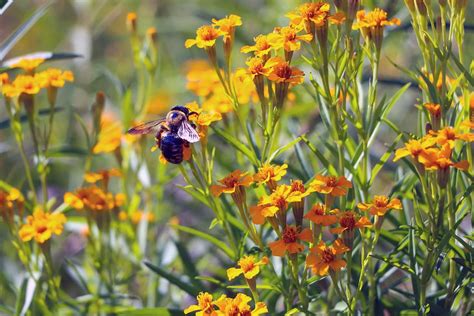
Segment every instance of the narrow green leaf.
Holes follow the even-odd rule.
[[[147,261],[142,262],[151,270],[162,277],[169,281],[171,284],[175,285],[187,293],[193,296],[197,296],[200,290],[194,287],[193,285],[189,284],[189,282],[183,281],[178,277],[159,267],[154,265]]]
[[[179,225],[170,225],[173,227],[177,229],[208,241],[220,249],[225,253],[231,258],[235,258],[235,254],[233,250],[228,247],[224,242],[213,236],[193,228]]]
[[[297,137],[297,138],[285,145],[280,147],[273,152],[268,159],[267,162],[268,163],[272,162],[272,161],[285,152],[290,149],[299,142],[301,141],[302,137],[302,136]]]
[[[231,144],[234,148],[238,150],[248,157],[253,165],[258,166],[259,164],[257,158],[253,152],[245,145],[239,140],[224,130],[213,126],[211,126],[215,133]]]

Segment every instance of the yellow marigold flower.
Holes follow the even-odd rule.
[[[64,86],[66,81],[70,82],[74,81],[74,76],[72,72],[67,70],[65,71],[55,68],[50,68],[46,70],[39,73],[35,74],[35,78],[38,82],[41,88],[51,87],[60,88]]]
[[[197,125],[197,130],[200,137],[202,143],[206,145],[207,139],[208,128],[211,123],[218,121],[222,119],[222,114],[214,110],[203,111],[203,108],[200,108],[196,101],[184,105],[189,109],[190,112],[195,112],[189,117],[190,121],[191,121]]]
[[[247,58],[246,65],[248,66],[247,71],[248,74],[252,80],[257,76],[263,75],[264,76],[268,76],[272,70],[273,66],[275,66],[276,65],[278,61],[273,59],[265,61],[262,58],[258,57]]]
[[[327,226],[329,226],[334,224],[338,222],[338,219],[334,212],[327,211],[325,205],[320,203],[317,203],[313,205],[313,206],[304,217],[305,218],[318,225]]]
[[[280,166],[276,165],[272,165],[267,163],[258,169],[258,172],[254,176],[254,181],[259,185],[263,184],[267,184],[272,192],[276,187],[276,182],[281,180],[282,178],[287,172],[288,165],[284,164]]]
[[[24,205],[24,198],[20,191],[15,188],[12,188],[8,191],[4,190],[5,189],[0,188],[0,214],[3,218],[7,224],[11,224],[13,222],[13,218],[15,209],[19,210],[18,211],[21,217]]]
[[[359,203],[357,207],[362,210],[367,211],[372,215],[379,216],[384,216],[389,210],[393,209],[397,210],[401,210],[402,206],[400,200],[396,198],[390,199],[384,195],[375,195],[372,203]]]
[[[299,6],[296,10],[291,12],[286,15],[290,20],[291,25],[299,26],[303,26],[308,34],[314,34],[316,28],[320,28],[326,26],[328,22],[335,24],[341,24],[345,19],[343,12],[339,12],[334,15],[330,15],[330,6],[328,3],[321,1],[315,2],[305,3]]]
[[[200,292],[198,296],[197,297],[197,305],[192,305],[185,309],[184,311],[185,315],[193,312],[197,312],[196,315],[201,316],[213,316],[217,314],[215,314],[213,298],[211,294],[207,292]]]
[[[87,210],[97,212],[106,211],[110,211],[124,204],[125,198],[125,194],[116,194],[115,196],[111,193],[106,193],[101,189],[95,186],[90,186],[92,187],[80,188],[75,193],[67,192],[64,196],[64,200],[65,204],[69,205],[74,208],[78,210],[86,209]]]
[[[448,126],[438,131],[431,130],[429,134],[435,138],[437,145],[443,146],[447,144],[452,148],[454,148],[455,142],[457,140],[462,140],[466,142],[474,142],[474,133],[466,133],[462,134],[457,131],[454,127]]]
[[[112,116],[108,114],[104,113],[101,118],[101,129],[98,138],[97,142],[93,148],[93,153],[96,154],[103,153],[107,153],[115,151],[121,144],[122,132],[122,126],[120,122]]]
[[[219,316],[234,316],[238,315],[253,316],[257,316],[263,314],[268,313],[265,303],[261,302],[257,302],[254,309],[252,309],[248,304],[252,299],[244,294],[240,293],[234,298],[229,298],[225,295],[222,295],[216,302],[215,300],[215,304],[219,309],[216,315]]]
[[[449,143],[445,143],[441,149],[433,148],[427,150],[425,155],[419,157],[419,162],[423,164],[426,170],[445,170],[450,167],[454,167],[461,170],[467,170],[469,167],[469,162],[466,160],[461,161],[456,163],[451,160],[452,148]]]
[[[347,180],[344,176],[334,177],[336,176],[329,176],[317,175],[315,179],[309,184],[309,190],[314,192],[318,192],[324,194],[328,194],[332,196],[342,196],[346,194],[348,189],[353,187],[352,186],[351,182]]]
[[[265,255],[261,260],[257,261],[256,257],[252,256],[245,256],[238,260],[238,264],[239,268],[231,268],[227,269],[227,274],[229,281],[230,281],[240,275],[243,274],[246,279],[252,279],[256,277],[260,271],[260,266],[268,264],[269,259]]]
[[[287,84],[296,85],[301,84],[304,80],[303,75],[304,77],[304,72],[295,67],[291,67],[288,62],[285,61],[279,57],[274,57],[274,60],[271,62],[276,62],[272,69],[272,72],[268,75],[268,79],[277,83],[283,83]]]
[[[277,49],[276,43],[274,41],[274,36],[270,34],[271,35],[258,35],[258,36],[254,38],[255,45],[249,46],[244,46],[241,48],[241,52],[246,53],[254,52],[254,55],[263,59],[263,60],[267,60],[270,56],[270,53],[272,49]]]
[[[5,85],[9,83],[10,82],[9,80],[9,76],[7,72],[3,72],[5,73],[0,73],[0,85]]]
[[[103,182],[105,187],[107,187],[108,182],[111,177],[118,177],[122,176],[121,171],[115,168],[110,168],[112,169],[104,170],[100,170],[96,172],[87,172],[84,176],[85,181],[89,183],[95,183],[99,181]]]
[[[242,22],[241,17],[233,14],[230,15],[225,17],[219,20],[215,19],[212,19],[212,25],[218,27],[219,31],[224,35],[224,42],[233,41],[235,27],[243,25],[242,24]]]
[[[15,68],[20,68],[24,70],[25,72],[30,73],[34,71],[38,66],[42,64],[45,60],[44,58],[23,58],[18,61],[10,65],[10,67]]]
[[[343,242],[341,239],[337,239],[329,248],[323,241],[320,241],[318,245],[311,248],[311,252],[308,256],[306,260],[306,265],[312,268],[312,273],[322,276],[326,275],[330,272],[336,272],[340,270],[346,266],[346,263],[341,257],[342,254],[350,250]]]
[[[308,228],[301,230],[301,227],[291,226],[286,226],[282,234],[282,238],[268,244],[273,256],[277,256],[284,257],[287,251],[290,254],[295,254],[303,251],[305,246],[299,242],[303,241],[310,242],[312,241],[312,231]]]
[[[244,186],[246,187],[251,185],[253,182],[253,178],[245,173],[244,173],[239,170],[235,170],[228,175],[224,178],[218,181],[223,185],[212,185],[210,188],[211,193],[215,196],[219,196],[223,193],[227,193],[231,194],[235,192],[239,187]]]
[[[196,32],[196,39],[190,39],[186,40],[185,45],[186,48],[189,48],[195,45],[199,48],[210,48],[215,46],[216,39],[221,36],[225,34],[220,30],[211,25],[205,25],[198,28]]]
[[[60,235],[63,230],[63,226],[66,221],[66,217],[61,213],[48,213],[37,207],[32,215],[27,217],[27,222],[21,227],[19,231],[19,235],[22,241],[26,242],[32,239],[41,244],[42,244],[51,238],[52,234]]]
[[[18,92],[18,94],[24,93],[26,94],[33,95],[39,93],[41,87],[38,81],[34,76],[28,75],[18,75],[15,79],[12,84]]]
[[[204,60],[194,60],[187,62],[185,67],[186,73],[186,77],[187,81],[186,88],[191,91],[198,96],[207,97],[214,93],[217,87],[221,85],[218,75],[208,62]]]
[[[405,147],[400,148],[396,150],[394,159],[393,160],[394,162],[406,156],[410,156],[416,161],[418,161],[420,155],[422,156],[426,154],[426,150],[431,147],[436,143],[435,139],[431,137],[425,137],[419,140],[414,139],[410,140],[406,143],[405,142]]]
[[[278,39],[282,46],[286,52],[292,52],[300,50],[301,46],[301,41],[308,42],[312,41],[313,35],[310,34],[298,35],[298,32],[302,29],[298,29],[290,26],[284,27],[276,27],[273,32],[278,35]]]
[[[152,222],[155,221],[155,216],[153,213],[149,212],[144,212],[140,210],[137,210],[130,215],[130,219],[132,223],[136,225],[140,223],[142,221],[148,222]]]
[[[373,41],[378,51],[380,51],[382,43],[383,37],[383,31],[385,26],[389,26],[400,25],[400,20],[396,18],[389,20],[387,18],[387,13],[381,9],[377,8],[367,14],[365,10],[361,10],[357,12],[357,21],[353,25],[353,30],[361,30],[362,34],[365,38],[366,42]]]

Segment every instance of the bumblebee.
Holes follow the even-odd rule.
[[[127,131],[130,134],[138,135],[155,133],[155,138],[157,146],[161,151],[165,159],[172,164],[180,164],[183,160],[183,152],[185,147],[189,147],[190,143],[198,142],[200,138],[194,126],[189,121],[189,116],[198,113],[194,112],[190,112],[185,106],[174,106],[168,113],[165,118],[148,122],[134,127]]]

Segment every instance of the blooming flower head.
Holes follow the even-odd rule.
[[[321,1],[313,2],[304,3],[295,10],[291,12],[286,15],[290,20],[291,25],[304,27],[305,31],[310,34],[314,34],[316,28],[320,28],[326,26],[328,22],[335,24],[339,24],[343,22],[345,18],[343,13],[339,12],[334,15],[330,15],[330,6],[328,3]]]
[[[72,72],[67,70],[65,71],[55,68],[49,68],[46,70],[36,74],[35,77],[39,84],[42,88],[51,87],[60,88],[64,86],[66,81],[70,82],[74,81],[74,76]]]
[[[242,22],[241,17],[233,14],[230,15],[218,20],[216,19],[212,19],[212,22],[213,26],[218,27],[218,29],[224,36],[224,42],[231,41],[233,40],[234,35],[235,27],[243,25],[242,24]]]
[[[66,221],[66,217],[61,213],[48,213],[39,208],[36,208],[33,214],[27,217],[27,222],[20,228],[19,233],[20,239],[25,242],[29,241],[33,239],[38,243],[42,244],[51,238],[53,234],[60,235],[63,230],[63,226]]]
[[[272,184],[268,187],[270,187],[272,191],[276,186],[276,182],[281,180],[282,178],[287,172],[288,164],[278,165],[272,165],[267,163],[260,167],[257,172],[254,176],[254,180],[258,185],[265,184]]]
[[[212,94],[216,88],[216,87],[220,85],[219,77],[215,71],[211,66],[208,61],[200,59],[195,59],[187,62],[185,66],[186,76],[187,81],[186,88],[191,91],[198,96],[206,97]]]
[[[250,186],[253,182],[252,177],[246,173],[244,173],[239,170],[235,170],[228,175],[224,178],[218,181],[223,185],[213,185],[209,188],[214,196],[219,196],[223,193],[234,193],[238,187],[243,186]]]
[[[270,248],[273,256],[285,256],[286,252],[290,254],[295,254],[300,252],[304,250],[304,246],[301,241],[311,242],[312,238],[312,234],[311,230],[307,228],[302,230],[300,227],[292,226],[286,226],[282,234],[282,238],[276,241],[269,243]]]
[[[275,63],[270,74],[268,75],[268,79],[274,82],[279,83],[284,83],[288,84],[295,85],[301,84],[304,80],[303,75],[304,77],[304,72],[295,67],[291,67],[288,62],[285,61],[279,57],[275,57],[270,60]]]
[[[474,142],[474,133],[465,133],[463,134],[458,132],[455,128],[450,126],[446,126],[446,127],[438,131],[430,131],[430,135],[434,137],[438,145],[443,146],[446,144],[448,144],[450,148],[454,148],[455,142],[457,140],[462,140],[468,142]]]
[[[10,67],[15,68],[19,68],[23,69],[26,73],[32,73],[38,66],[42,64],[45,60],[44,58],[23,58],[18,61],[10,65]]]
[[[255,307],[253,311],[249,303],[252,299],[248,296],[244,294],[240,293],[234,298],[228,298],[226,295],[222,295],[219,299],[215,301],[215,305],[220,309],[216,312],[218,316],[238,316],[242,315],[249,316],[257,316],[263,314],[268,313],[265,303],[261,302],[256,302]]]
[[[259,57],[263,59],[263,60],[267,60],[270,56],[270,53],[272,49],[276,49],[278,48],[275,42],[274,41],[274,37],[270,35],[263,35],[261,34],[254,38],[255,45],[249,46],[244,46],[241,48],[241,52],[246,53],[254,52],[255,57]]]
[[[325,205],[320,203],[317,203],[313,205],[313,206],[304,217],[305,218],[318,225],[327,226],[329,226],[338,222],[338,218],[335,214],[330,212],[326,210],[326,206]]]
[[[346,263],[341,257],[342,254],[350,250],[343,242],[341,239],[337,239],[332,245],[328,247],[323,241],[320,241],[318,245],[311,248],[311,252],[308,256],[306,260],[306,265],[312,268],[313,273],[322,276],[326,275],[330,272],[336,272],[340,270],[346,266]]]
[[[277,41],[279,41],[286,52],[292,52],[300,50],[301,46],[301,41],[308,42],[312,40],[313,36],[310,34],[297,35],[301,28],[297,28],[290,26],[280,27],[275,28],[274,32],[277,36]]]
[[[254,57],[247,59],[246,63],[247,67],[248,65],[247,72],[252,79],[253,79],[257,76],[263,75],[264,76],[268,76],[272,70],[272,66],[276,65],[276,62],[271,62],[269,59],[266,63],[264,59],[263,59],[259,57]]]
[[[329,176],[317,175],[314,180],[310,183],[309,188],[311,191],[329,195],[334,196],[342,196],[346,194],[348,189],[352,187],[352,183],[343,176],[335,177],[337,176]]]
[[[426,150],[431,147],[435,144],[435,140],[430,137],[425,137],[419,140],[414,139],[410,140],[406,144],[405,142],[405,147],[400,148],[396,150],[395,155],[393,161],[396,161],[406,156],[411,156],[414,160],[418,161],[419,156],[422,156],[426,154]]]
[[[387,18],[387,13],[381,9],[377,8],[367,14],[365,10],[361,10],[357,12],[357,21],[353,25],[353,29],[357,30],[361,30],[362,34],[367,42],[373,41],[375,44],[378,51],[380,51],[382,43],[383,37],[383,31],[385,26],[400,25],[400,20],[396,18],[389,20]]]
[[[214,110],[208,110],[204,111],[196,102],[192,102],[185,105],[189,110],[193,114],[189,116],[190,121],[197,125],[197,130],[200,137],[201,143],[206,144],[207,140],[208,128],[211,123],[218,121],[222,119],[222,114]]]
[[[380,216],[384,216],[389,210],[393,209],[397,210],[401,210],[402,206],[400,200],[396,198],[390,199],[386,196],[382,195],[375,195],[373,201],[370,203],[359,203],[357,207],[362,210],[367,211],[372,215]]]
[[[5,85],[10,83],[9,74],[6,72],[2,72],[4,73],[0,73],[0,86]]]
[[[2,93],[6,96],[11,98],[16,97],[22,94],[34,95],[40,92],[41,88],[37,80],[35,80],[35,77],[30,75],[18,75],[11,84],[6,84],[2,86]]]
[[[330,230],[333,233],[339,234],[347,230],[352,231],[357,228],[361,229],[366,227],[370,227],[373,225],[368,218],[363,216],[358,216],[355,212],[351,211],[347,211],[343,212],[335,210],[338,216],[339,226]]]
[[[118,194],[114,195],[111,193],[106,192],[99,188],[95,186],[80,188],[75,193],[67,192],[64,196],[64,202],[69,205],[78,210],[84,209],[95,212],[99,212],[110,211],[124,204],[125,196],[122,194]]]
[[[189,48],[195,45],[199,48],[205,48],[203,49],[214,47],[216,41],[218,37],[219,37],[225,34],[222,31],[216,28],[212,25],[205,25],[198,28],[196,32],[196,39],[190,39],[186,40],[185,45],[186,48]]]
[[[207,292],[200,292],[198,296],[197,297],[197,305],[192,305],[185,309],[183,313],[187,314],[191,313],[195,311],[197,316],[211,316],[217,315],[214,309],[214,305],[213,298],[211,294]]]
[[[15,209],[19,211],[20,217],[23,210],[24,204],[24,198],[20,191],[15,188],[12,188],[8,191],[0,188],[0,216],[4,217],[5,222],[10,223],[13,221],[13,217]]]
[[[265,256],[260,260],[258,262],[256,257],[249,255],[251,256],[243,256],[238,262],[238,268],[231,268],[227,269],[227,274],[229,281],[233,279],[242,274],[244,275],[245,279],[252,279],[256,277],[260,271],[260,266],[268,264],[269,259]]]
[[[426,170],[446,170],[451,167],[453,167],[462,170],[467,170],[469,167],[469,161],[465,160],[458,162],[453,162],[451,159],[452,149],[449,143],[445,143],[441,149],[436,148],[432,148],[427,150],[425,155],[419,157],[419,162],[424,165]]]

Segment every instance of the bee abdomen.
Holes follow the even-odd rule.
[[[165,136],[161,138],[161,144],[160,148],[164,156],[167,161],[174,164],[180,164],[183,160],[183,140],[175,134],[170,133]]]

